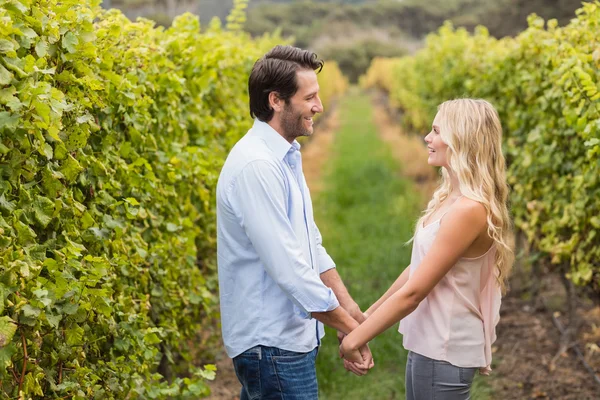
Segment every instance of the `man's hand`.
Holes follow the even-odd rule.
[[[359,308],[358,311],[351,315],[357,322],[361,323],[365,321],[368,317],[369,316],[368,312],[366,312],[362,313]],[[342,332],[341,331],[337,331],[337,336],[339,344],[341,344],[343,340],[346,335]]]
[[[364,361],[364,363],[367,369],[370,369],[374,367],[374,360],[368,344],[366,344],[366,345],[360,348],[359,350]]]
[[[355,363],[344,359],[344,368],[348,371],[353,373],[358,376],[366,375],[369,369],[373,367],[374,363],[372,355],[367,345],[365,352],[369,351],[367,357],[370,361],[366,364],[369,368],[365,368],[363,362],[359,363]],[[358,312],[354,312],[354,317],[357,321],[362,322],[368,318],[367,312],[363,313],[358,308]],[[339,344],[341,345],[343,340],[346,335],[342,331],[337,331],[337,336]],[[340,353],[340,357],[344,357]]]
[[[368,370],[369,369],[364,369],[358,366],[358,364],[349,361],[345,359],[343,359],[344,364],[344,368],[348,371],[353,373],[358,376],[363,376],[367,374]]]

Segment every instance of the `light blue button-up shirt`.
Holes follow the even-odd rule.
[[[319,275],[336,266],[321,244],[321,235],[314,221],[309,191],[299,165],[295,165],[288,153],[300,148],[296,140],[292,145],[266,123],[256,120],[253,127],[232,149],[221,172],[217,187],[217,246],[220,301],[223,340],[228,354],[232,358],[257,345],[269,346],[297,352],[309,352],[317,346],[324,333],[322,324],[311,318],[311,313],[330,311],[340,306],[332,290],[324,285]]]

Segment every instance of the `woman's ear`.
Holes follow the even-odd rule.
[[[276,112],[281,112],[283,108],[283,100],[280,98],[278,93],[274,91],[269,92],[269,103],[272,109]]]

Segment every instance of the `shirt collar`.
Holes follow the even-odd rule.
[[[285,139],[274,129],[267,123],[259,120],[255,119],[252,131],[258,136],[264,139],[267,145],[278,159],[282,160],[292,148],[299,151],[301,146],[295,139],[291,144]]]

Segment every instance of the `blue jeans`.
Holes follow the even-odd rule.
[[[266,400],[313,400],[318,399],[318,388],[315,364],[318,347],[307,353],[301,353],[284,350],[274,347],[256,346],[235,357],[233,361],[236,374],[242,386],[240,400],[253,400],[257,399]]]
[[[406,370],[406,400],[466,400],[470,399],[470,389],[476,372],[478,368],[457,367],[445,361],[435,360],[413,352],[409,352]]]

